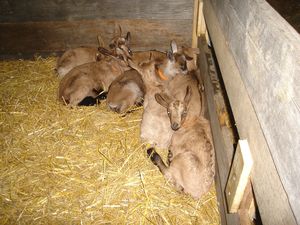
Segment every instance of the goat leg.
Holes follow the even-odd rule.
[[[156,152],[154,148],[149,148],[148,150],[147,148],[147,153],[149,157],[153,163],[155,165],[159,168],[160,172],[164,175],[166,174],[168,168],[167,167],[161,158],[161,156]]]

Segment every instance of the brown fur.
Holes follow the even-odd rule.
[[[107,56],[102,60],[98,62],[87,63],[80,66],[76,67],[69,72],[61,81],[59,87],[59,93],[58,95],[59,99],[71,106],[76,106],[80,102],[87,96],[96,97],[99,91],[102,90],[107,91],[109,86],[115,78],[119,76],[128,68],[126,63],[121,60]]]
[[[108,92],[107,101],[108,106],[110,109],[119,113],[122,113],[126,111],[131,107],[135,105],[139,105],[142,103],[146,89],[143,81],[139,73],[135,70],[130,70],[132,71],[127,71],[121,76],[116,79],[111,85]],[[166,54],[162,52],[152,50],[150,51],[145,51],[133,52],[132,61],[136,64],[138,64],[149,61],[150,59],[158,62],[162,62],[166,58]]]
[[[202,111],[202,106],[201,102],[202,100],[201,95],[198,88],[198,81],[196,77],[193,73],[188,73],[187,75],[181,76],[177,76],[172,80],[168,84],[163,91],[158,97],[156,94],[156,99],[159,104],[164,105],[165,108],[169,107],[166,111],[170,112],[171,110],[173,113],[169,115],[170,119],[171,120],[179,125],[181,124],[182,114],[185,114],[184,119],[195,116],[200,116]],[[182,104],[178,104],[185,99],[187,87],[190,87],[193,93],[191,99],[190,104],[186,106],[188,108],[183,108]],[[189,114],[187,115],[186,111],[189,111]],[[167,103],[172,101],[172,104]]]
[[[171,49],[168,53],[164,60],[159,62],[154,60],[150,60],[137,64],[129,60],[129,65],[140,73],[144,82],[146,89],[146,93],[144,99],[144,109],[143,116],[141,124],[141,139],[155,146],[162,148],[168,148],[169,144],[170,144],[172,135],[174,131],[170,127],[169,119],[165,112],[166,110],[160,105],[156,101],[154,97],[155,93],[161,92],[168,84],[170,82],[178,76],[185,76],[186,71],[187,67],[183,68],[182,65],[186,65],[184,61],[181,61],[185,58],[183,56],[173,52],[174,44]],[[158,69],[162,70],[165,76],[168,77],[168,80],[161,80],[157,74]]]
[[[97,47],[77,47],[79,48],[69,49],[57,60],[57,64],[56,68],[58,75],[60,78],[64,77],[67,73],[77,66],[87,63],[99,61],[104,58],[104,55],[99,52]],[[120,26],[116,26],[114,32],[114,36],[111,40],[108,46],[111,46],[111,50],[115,53],[116,56],[122,55],[122,56],[125,61],[130,57],[130,53],[129,44],[131,37],[129,31],[126,37],[122,37],[122,30]],[[99,35],[98,39],[100,47],[104,47],[104,43],[101,37]]]
[[[142,79],[138,72],[134,70],[124,71],[124,74],[123,74],[113,81],[109,88],[107,98],[107,104],[110,109],[119,113],[122,113],[126,111],[131,107],[135,105],[142,104],[145,92],[145,87]]]
[[[159,62],[160,60],[161,62],[166,59],[166,54],[167,53],[154,50],[149,50],[151,51],[139,51],[133,52],[132,59],[133,62],[137,64],[147,61],[151,60],[155,60]]]
[[[197,116],[192,116],[180,121],[181,125],[177,128],[172,137],[168,155],[169,167],[167,167],[158,154],[153,149],[147,150],[155,166],[156,164],[166,179],[173,183],[176,188],[186,193],[190,194],[195,198],[199,198],[208,191],[212,184],[215,172],[215,162],[214,151],[209,123],[205,118]],[[191,100],[192,91],[189,87],[184,100],[174,99],[174,96],[167,98],[174,100],[169,101],[167,107],[171,114],[175,113],[173,108],[169,106],[176,101],[179,101],[178,105],[183,105],[183,108],[188,108],[187,113],[188,116],[191,110],[188,106]],[[173,122],[170,116],[172,125]]]
[[[71,106],[75,106],[79,104],[85,97],[90,97],[94,98],[98,95],[100,91],[107,91],[110,85],[116,77],[124,73],[125,70],[129,70],[127,59],[130,59],[131,51],[129,48],[130,40],[131,39],[130,32],[128,32],[125,38],[120,36],[121,34],[121,28],[118,36],[113,38],[112,42],[113,44],[111,51],[105,49],[100,47],[105,53],[102,60],[96,62],[86,63],[82,65],[78,66],[74,68],[67,74],[63,78],[60,83],[58,97],[67,104]]]
[[[179,51],[179,53],[183,54],[188,58],[192,60],[187,60],[187,65],[188,71],[194,71],[198,69],[197,62],[197,55],[200,53],[198,48],[193,48],[185,47],[183,46]]]
[[[96,60],[98,52],[97,48],[91,47],[80,47],[78,48],[70,49],[65,52],[59,59],[58,57],[56,69],[57,69],[58,76],[62,78],[64,76],[75,67],[86,63],[92,62],[96,62]]]
[[[156,103],[154,96],[154,94],[161,91],[163,87],[169,81],[164,81],[160,80],[156,74],[155,63],[154,61],[143,62],[140,66],[134,65],[129,61],[129,63],[137,69],[141,75],[146,88],[146,93],[144,97],[144,109],[142,118],[140,136],[142,140],[147,142],[151,144],[162,148],[166,148],[169,146],[173,130],[170,128],[168,116],[167,116],[163,107]]]

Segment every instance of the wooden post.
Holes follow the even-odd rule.
[[[198,15],[199,11],[199,0],[194,0],[194,8],[193,19],[193,23],[192,40],[192,46],[193,48],[197,48],[198,46],[198,41],[197,28],[199,13]]]
[[[235,213],[238,211],[239,207],[244,195],[250,175],[251,170],[253,165],[253,161],[250,150],[248,144],[247,140],[239,140],[230,172],[228,180],[225,191],[228,205],[228,209],[230,213]]]

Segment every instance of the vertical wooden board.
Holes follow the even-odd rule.
[[[225,190],[228,208],[230,213],[235,213],[238,211],[241,201],[242,201],[247,184],[250,179],[250,173],[252,168],[253,162],[250,150],[248,144],[247,140],[239,140],[237,148],[235,152],[234,159],[231,168],[227,184]]]
[[[261,130],[260,124],[258,120],[249,97],[240,76],[239,70],[229,48],[218,20],[216,11],[212,6],[210,0],[204,0],[204,12],[207,25],[217,56],[232,109],[234,114],[240,137],[241,138],[247,138],[250,146],[255,163],[253,170],[253,185],[255,194],[259,207],[262,219],[264,224],[276,224],[281,225],[292,224],[296,224],[295,218],[292,211],[285,191],[283,187],[272,158],[269,151],[268,145]],[[271,203],[273,207],[269,207]]]
[[[234,213],[228,213],[225,196],[224,197],[224,192],[220,182],[219,169],[217,163],[216,165],[216,170],[215,181],[217,196],[218,203],[221,221],[221,224],[224,225],[236,225],[240,224],[239,218],[238,214]]]
[[[199,11],[199,7],[200,1],[198,0],[194,0],[194,5],[193,22],[192,39],[192,47],[195,48],[198,46],[198,35],[197,31],[198,23]]]

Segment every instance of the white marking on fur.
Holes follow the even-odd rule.
[[[137,84],[133,82],[129,82],[129,83],[125,85],[124,89],[130,90],[133,94],[134,92],[135,97],[142,96],[143,94],[141,90]]]
[[[164,70],[164,73],[167,77],[172,78],[179,72],[177,71],[179,70],[175,69],[174,63],[173,63],[169,60],[168,59],[167,64]]]
[[[113,109],[114,108],[118,107],[118,104],[116,103],[109,103],[109,107]]]
[[[60,66],[57,70],[58,76],[61,77],[62,77],[67,74],[70,70],[69,68],[61,67]]]

